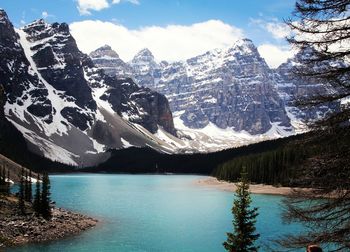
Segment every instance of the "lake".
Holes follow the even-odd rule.
[[[57,206],[89,215],[101,220],[100,224],[96,227],[79,235],[62,240],[38,245],[30,245],[8,250],[12,251],[104,251],[127,252],[133,251],[172,252],[178,251],[185,252],[195,251],[206,252],[224,251],[222,243],[226,238],[226,232],[232,232],[232,217],[231,210],[233,199],[233,193],[223,191],[213,188],[195,185],[194,181],[206,177],[191,175],[86,175],[74,175],[58,175],[50,176],[52,187],[52,200],[56,201]],[[302,232],[303,228],[298,224],[288,225],[283,223],[280,216],[281,212],[281,196],[261,195],[253,195],[253,206],[259,207],[259,214],[257,224],[257,230],[261,236],[259,241],[260,251],[271,251],[264,246],[271,244],[270,240],[277,239],[281,234]]]

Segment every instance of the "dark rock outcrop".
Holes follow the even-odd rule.
[[[14,28],[5,12],[0,10],[0,54],[2,59],[0,63],[0,83],[4,88],[6,96],[3,100],[4,108],[1,112],[0,116],[5,116],[23,135],[32,151],[58,161],[74,165],[93,165],[106,159],[109,155],[106,150],[112,148],[122,148],[129,145],[130,141],[137,146],[150,146],[161,149],[156,140],[152,138],[152,134],[145,132],[156,133],[159,126],[172,134],[176,134],[173,124],[171,112],[166,98],[162,95],[148,89],[138,87],[131,79],[108,76],[96,67],[90,58],[79,50],[74,39],[70,34],[68,25],[64,23],[47,24],[42,18],[18,30]],[[114,137],[105,142],[100,137],[98,142],[94,137],[98,128],[106,130]],[[139,124],[146,129],[139,128],[134,124]],[[94,127],[103,123],[104,127]]]
[[[26,102],[30,102],[32,112],[39,117],[43,117],[43,113],[39,112],[35,107],[43,107],[46,111],[45,116],[52,111],[51,101],[47,99],[47,92],[44,86],[35,75],[31,74],[29,67],[29,63],[19,42],[19,37],[8,17],[5,11],[0,10],[0,53],[1,57],[0,66],[0,84],[2,84],[5,89],[8,103],[21,107]],[[30,94],[34,94],[34,99],[30,99]],[[46,119],[50,121],[50,118]]]

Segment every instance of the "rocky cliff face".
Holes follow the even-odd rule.
[[[332,111],[339,111],[340,107],[340,102],[331,102],[318,105],[303,107],[297,107],[295,103],[298,101],[304,101],[323,94],[329,94],[341,91],[339,90],[335,90],[331,85],[316,79],[303,77],[300,75],[296,74],[302,66],[301,62],[303,58],[310,58],[313,49],[307,47],[305,50],[298,52],[295,56],[279,66],[274,72],[273,76],[276,83],[277,89],[280,95],[284,100],[286,104],[286,110],[297,119],[303,121],[310,121],[322,118]]]
[[[186,127],[194,129],[204,128],[211,123],[222,129],[230,128],[237,132],[244,131],[254,135],[268,132],[274,125],[286,131],[292,131],[289,119],[284,109],[284,102],[278,94],[275,83],[271,77],[272,72],[259,54],[252,41],[246,39],[236,42],[231,48],[211,51],[183,62],[166,63],[166,62],[156,63],[153,56],[149,50],[145,49],[138,53],[130,63],[133,70],[133,76],[136,82],[166,95],[169,100],[172,111],[178,114]]]
[[[259,55],[254,45],[248,40],[243,40],[238,42],[229,49],[212,51],[200,56],[187,60],[184,64],[182,73],[187,73],[179,78],[175,75],[163,78],[159,81],[159,85],[165,89],[165,93],[169,95],[173,86],[177,88],[181,98],[180,100],[174,97],[169,97],[170,102],[175,101],[174,106],[177,111],[185,110],[181,117],[187,127],[205,127],[210,121],[220,128],[231,128],[236,131],[246,131],[254,135],[265,133],[271,128],[273,123],[286,128],[290,127],[289,118],[285,114],[283,101],[279,96],[273,82],[269,79],[269,69],[264,61]],[[187,108],[187,104],[191,102],[198,105],[191,109]],[[200,117],[201,125],[195,125],[196,118]],[[177,85],[177,83],[181,83],[181,79],[189,80],[183,85]],[[168,72],[174,71],[171,65],[165,70]],[[169,86],[171,90],[167,90]]]
[[[307,130],[306,122],[323,117],[331,111],[340,109],[338,102],[305,108],[296,107],[296,101],[322,93],[337,92],[328,85],[319,81],[302,78],[295,75],[295,67],[300,65],[300,57],[309,57],[308,50],[301,52],[277,69],[270,69],[260,56],[252,41],[245,39],[236,42],[229,48],[210,51],[202,55],[180,62],[156,62],[151,52],[146,49],[139,52],[129,64],[132,71],[132,78],[141,85],[164,94],[168,99],[172,110],[175,116],[175,126],[178,130],[178,135],[183,139],[188,139],[190,146],[202,151],[216,150],[293,134]]]
[[[152,133],[156,133],[160,128],[166,132],[175,135],[171,112],[167,100],[164,96],[146,88],[140,88],[131,79],[106,76],[103,71],[95,67],[90,58],[78,50],[75,40],[70,34],[68,25],[64,23],[47,24],[44,20],[38,20],[18,30],[14,29],[5,12],[0,10],[0,54],[2,59],[0,63],[0,83],[4,88],[6,95],[6,102],[4,111],[7,119],[24,135],[32,151],[38,153],[55,160],[76,165],[91,165],[105,160],[108,156],[105,151],[110,148],[121,148],[131,146],[150,146],[158,149],[167,148],[167,143],[162,144]]]
[[[135,56],[130,63],[130,64],[132,71],[132,75],[135,79],[139,85],[147,87],[155,90],[156,86],[155,87],[158,77],[159,79],[161,75],[160,71],[162,71],[156,62],[152,53],[147,49],[143,49],[135,55]]]
[[[96,67],[97,67],[104,70],[105,74],[112,76],[121,77],[119,78],[131,77],[132,75],[132,70],[130,66],[119,58],[119,55],[114,51],[113,51],[111,47],[107,45],[106,45],[99,48],[93,52],[89,55],[93,61]]]

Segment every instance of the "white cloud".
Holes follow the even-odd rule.
[[[113,0],[110,2],[106,0],[76,0],[78,5],[77,7],[80,14],[83,15],[89,15],[91,14],[90,10],[99,11],[108,8],[112,5],[121,3],[122,1],[127,2],[138,5],[139,3],[140,5],[139,0]]]
[[[256,25],[268,32],[276,39],[284,39],[291,34],[291,30],[288,25],[279,21],[279,20],[275,18],[271,19],[268,21],[266,21],[262,19],[255,19],[251,18],[250,22],[251,24]]]
[[[43,11],[42,13],[42,17],[45,19],[50,16],[47,11]]]
[[[272,34],[274,38],[279,39],[284,39],[288,36],[290,35],[291,31],[289,27],[286,24],[282,23],[275,23],[269,22],[271,23],[266,23],[266,30]]]
[[[109,2],[108,4],[107,0],[77,0],[78,5],[77,7],[81,15],[89,15],[91,14],[90,10],[100,11],[101,10],[109,7]]]
[[[258,50],[260,54],[271,68],[276,68],[281,64],[287,61],[287,59],[292,57],[295,53],[288,47],[276,46],[277,45],[267,44],[263,44],[258,47]]]
[[[86,21],[72,23],[70,27],[72,34],[76,40],[79,47],[83,52],[88,53],[103,45],[108,44],[118,53],[123,60],[128,61],[140,50],[144,48],[149,48],[152,52],[157,60],[163,60],[174,61],[187,59],[215,48],[220,48],[228,46],[232,44],[238,39],[243,38],[243,31],[233,26],[226,24],[219,20],[211,20],[186,26],[182,25],[169,25],[164,27],[156,26],[145,27],[135,30],[131,30],[123,26],[109,22],[88,20]]]
[[[50,14],[46,11],[43,11],[42,14],[42,18],[45,19],[56,17],[54,15]]]

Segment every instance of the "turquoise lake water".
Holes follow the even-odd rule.
[[[226,240],[226,232],[232,231],[232,217],[231,210],[233,199],[233,193],[218,190],[214,188],[195,185],[196,180],[205,177],[188,175],[57,175],[50,176],[52,187],[52,200],[56,201],[57,206],[89,215],[102,220],[98,226],[77,236],[50,243],[20,247],[8,251],[91,251],[102,252],[106,251],[125,252],[135,251],[160,252],[189,252],[195,251],[206,252],[225,251],[222,246],[222,242]],[[259,241],[260,251],[272,251],[264,245],[270,245],[272,240],[283,234],[301,232],[302,227],[298,225],[289,225],[283,224],[280,216],[281,212],[281,196],[253,195],[253,206],[259,207],[259,215],[257,223],[257,230],[261,236]]]

